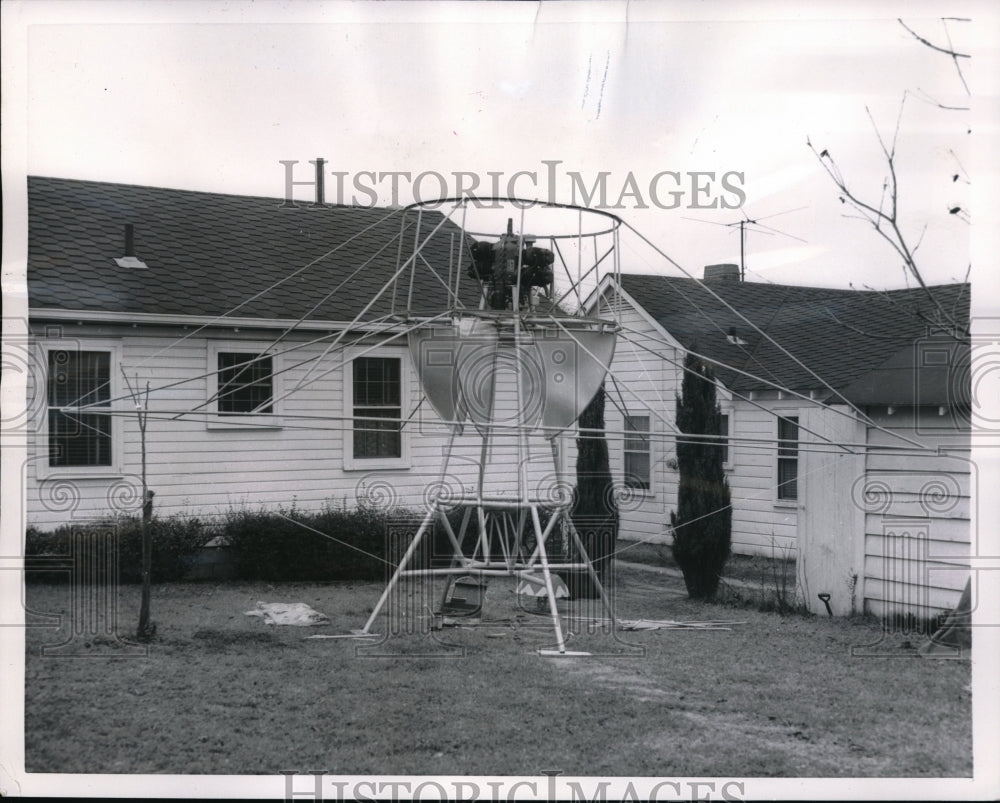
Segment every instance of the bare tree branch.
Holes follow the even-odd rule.
[[[852,206],[897,253],[903,262],[904,271],[913,276],[937,310],[940,320],[947,321],[955,331],[961,329],[930,290],[923,278],[915,260],[914,254],[922,239],[922,232],[915,248],[911,248],[899,225],[898,214],[898,182],[895,167],[895,145],[898,135],[903,107],[906,97],[904,93],[893,134],[892,147],[888,147],[867,105],[866,112],[871,121],[888,167],[888,176],[884,182],[878,208],[863,200],[849,188],[833,158],[826,149],[819,153],[808,138],[807,144],[839,190],[841,202]],[[962,211],[957,206],[951,213]],[[888,193],[888,209],[884,208]]]
[[[949,153],[958,165],[962,175],[964,176],[964,182],[967,184],[972,184],[969,176],[962,163],[953,149],[949,149],[948,153]],[[953,178],[953,181],[956,181],[961,177],[956,173]]]
[[[938,304],[938,318],[929,315],[916,306],[908,303],[905,308],[909,314],[927,324],[930,331],[943,331],[960,340],[965,340],[969,337],[971,329],[968,324],[962,325],[957,324],[954,318],[942,315],[942,308]],[[863,288],[877,294],[888,304],[895,306],[904,306],[883,289],[877,289],[864,283]],[[961,299],[960,295],[953,306],[953,316],[957,311],[957,306]]]
[[[968,111],[972,108],[969,106],[955,106],[942,103],[931,96],[921,89],[917,88],[916,93],[920,99],[929,104],[937,107],[943,110],[956,111]]]
[[[901,18],[896,18],[900,25],[922,44],[934,50],[950,56],[954,64],[960,80],[967,96],[971,95],[969,88],[960,65],[959,58],[971,58],[970,54],[957,52],[952,46],[950,34],[947,28],[947,24],[948,18],[942,18],[942,23],[945,28],[945,35],[948,41],[949,47],[946,48],[936,45],[919,35],[905,24]],[[968,21],[954,18],[949,18],[957,21]]]
[[[942,18],[942,24],[944,28],[949,47],[952,49],[952,58],[957,72],[965,90],[967,96],[972,96],[963,73],[957,56],[954,51],[947,25],[947,21]]]
[[[932,43],[919,35],[905,24],[901,18],[896,18],[900,25],[905,29],[916,39],[921,43],[932,49],[946,54],[954,58],[971,58],[971,54],[961,53],[955,51],[951,49],[941,47]],[[969,20],[954,18],[946,18],[949,19],[954,19],[957,21],[967,21]]]

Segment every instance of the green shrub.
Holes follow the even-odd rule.
[[[605,424],[605,390],[603,383],[580,415],[579,427],[598,431],[577,438],[576,486],[574,490],[571,511],[572,521],[602,586],[607,586],[612,578],[619,524],[619,514],[610,467],[608,445],[604,434]],[[577,570],[559,573],[566,582],[573,598],[598,598],[599,592],[587,570]],[[575,550],[568,551],[575,556]]]
[[[698,437],[703,435],[716,436],[720,434],[720,410],[716,400],[715,378],[712,370],[691,352],[685,356],[681,395],[676,399],[676,424],[683,436],[678,438],[676,448],[679,474],[677,511],[670,512],[673,558],[682,570],[689,598],[709,601],[715,596],[731,546],[731,516],[730,493],[723,469],[722,447],[718,439]]]
[[[403,508],[387,510],[363,504],[353,510],[329,503],[316,513],[289,507],[273,509],[231,509],[220,522],[209,525],[183,516],[154,517],[150,524],[153,546],[151,579],[155,582],[183,580],[193,565],[198,548],[219,535],[228,545],[238,580],[317,581],[343,580],[384,581],[394,572],[425,516]],[[47,533],[31,527],[27,532],[29,579],[38,582],[66,582],[74,534],[113,531],[117,537],[120,582],[133,583],[141,582],[141,523],[139,517],[123,516],[85,525],[65,525]],[[408,565],[411,569],[449,566],[455,550],[441,522],[435,522]],[[469,522],[462,551],[471,557],[479,541],[478,522],[474,516]],[[454,533],[459,533],[463,511],[457,508],[447,512]],[[528,537],[526,549],[533,548],[533,538]],[[498,544],[493,558],[501,558]],[[543,527],[548,515],[542,510]]]
[[[151,579],[154,583],[181,580],[191,568],[196,551],[214,536],[213,528],[203,524],[199,519],[176,515],[165,517],[154,516],[149,523],[152,547]],[[119,522],[119,541],[120,577],[123,582],[138,583],[142,581],[141,570],[142,542],[140,517],[133,516]]]
[[[65,582],[69,580],[74,559],[74,542],[78,548],[107,550],[111,545],[117,548],[119,581],[123,583],[141,583],[141,520],[139,516],[120,515],[97,522],[65,525],[48,532],[32,527],[27,528],[25,547],[27,579],[36,582]],[[196,550],[212,537],[212,533],[200,520],[175,515],[166,518],[154,517],[149,523],[152,543],[151,574],[153,582],[180,580],[190,568]],[[106,582],[104,571],[107,565],[103,555],[90,554],[87,569],[95,580]],[[103,533],[110,538],[99,538]]]
[[[71,554],[71,528],[66,527],[50,532],[43,531],[30,525],[26,530],[25,543],[25,558],[26,580],[35,582],[56,583],[68,581],[70,574],[64,566],[68,566]]]
[[[228,512],[221,531],[233,551],[239,578],[251,580],[382,580],[386,575],[387,539],[402,542],[405,549],[420,522],[405,511],[386,511],[363,504],[353,511],[328,505],[318,512],[309,513],[290,508],[280,508],[276,511],[239,509]]]

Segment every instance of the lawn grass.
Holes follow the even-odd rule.
[[[146,657],[122,657],[128,650],[101,637],[78,637],[76,658],[42,657],[40,648],[67,640],[71,625],[67,587],[29,584],[26,597],[31,611],[63,614],[61,628],[30,627],[27,632],[25,734],[28,772],[179,773],[271,774],[319,768],[336,774],[536,775],[547,769],[582,776],[957,777],[972,775],[970,667],[968,661],[918,659],[903,634],[885,634],[869,621],[790,616],[690,602],[676,582],[650,571],[619,569],[615,597],[620,619],[742,620],[729,631],[672,630],[578,634],[569,647],[596,652],[591,658],[543,658],[534,651],[554,641],[547,620],[517,606],[512,580],[491,580],[485,616],[505,622],[405,636],[366,648],[351,640],[306,640],[304,636],[360,628],[382,589],[380,584],[172,584],[153,587],[153,617],[159,629]],[[245,613],[259,601],[306,602],[331,617],[331,625],[317,628],[270,627]],[[128,585],[119,592],[123,632],[133,628],[140,590]],[[851,646],[880,644],[897,657],[852,658]],[[405,599],[419,617],[421,593]]]

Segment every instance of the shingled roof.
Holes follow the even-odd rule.
[[[872,393],[882,383],[878,371],[892,371],[896,404],[912,402],[920,393],[912,372],[904,377],[899,369],[916,365],[912,356],[931,335],[939,311],[922,288],[882,291],[860,291],[721,280],[704,284],[694,279],[623,273],[622,288],[682,345],[718,361],[717,375],[724,384],[737,391],[770,389],[775,385],[801,392],[832,389],[865,395],[851,400],[861,403],[885,403],[891,393]],[[929,287],[938,304],[957,322],[968,324],[970,287],[967,283]],[[949,395],[943,386],[933,394],[924,388],[925,404]],[[968,348],[954,350],[953,359],[968,361]],[[939,333],[933,336],[938,344],[955,340]],[[751,326],[728,307],[737,311],[755,326]],[[765,331],[773,343],[756,330]],[[964,371],[952,371],[950,375],[962,375]],[[783,354],[779,345],[793,356]]]
[[[350,322],[384,285],[395,270],[402,213],[382,208],[331,206],[321,209],[300,201],[294,209],[277,199],[32,176],[28,181],[29,211],[29,251],[27,272],[30,308],[126,314],[216,316],[263,319],[294,320],[308,313],[309,320]],[[459,236],[459,229],[447,221],[423,252],[428,261],[447,273],[452,235]],[[119,267],[114,260],[124,255],[124,229],[133,223],[136,255],[148,268]],[[442,285],[423,271],[414,288],[414,299],[446,299]],[[389,312],[391,291],[377,302],[365,319],[372,320]],[[421,229],[425,237],[442,218],[438,213],[424,212]],[[415,218],[411,213],[403,254],[412,249]],[[328,298],[324,298],[369,259],[369,263]],[[469,281],[467,304],[476,304],[474,283]]]

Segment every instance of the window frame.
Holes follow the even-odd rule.
[[[39,384],[38,389],[45,399],[44,414],[40,416],[36,446],[36,477],[40,480],[52,478],[70,478],[87,479],[118,478],[122,476],[124,443],[121,416],[112,412],[117,408],[122,409],[121,397],[123,390],[120,373],[122,361],[122,348],[120,343],[96,339],[48,339],[39,342],[41,375],[32,379]],[[111,465],[90,466],[84,465],[54,466],[50,462],[49,396],[48,391],[50,353],[59,351],[76,352],[103,352],[109,354],[109,404]]]
[[[654,467],[655,463],[653,449],[653,416],[648,412],[644,414],[634,414],[626,410],[622,417],[622,481],[623,487],[634,493],[650,496],[654,496]],[[646,455],[648,460],[648,483],[647,487],[629,484],[628,461],[628,454]],[[630,438],[629,432],[648,435],[645,440],[646,446],[644,450],[628,448],[628,441],[636,438]],[[630,421],[639,418],[646,419],[647,430],[629,429]]]
[[[800,432],[799,415],[797,410],[794,415],[783,415],[777,412],[775,421],[776,433],[775,485],[775,505],[793,507],[798,505],[800,497],[798,490],[799,477],[800,445],[801,441]],[[781,482],[781,467],[782,461],[793,462],[795,466],[795,496],[782,496],[782,489],[785,483]],[[794,455],[782,454],[782,449],[790,449],[790,446],[782,445],[781,426],[783,420],[796,425],[796,437],[794,449]]]
[[[206,400],[212,400],[199,412],[205,412],[205,429],[228,429],[259,430],[280,428],[283,424],[283,400],[284,384],[283,362],[281,356],[270,351],[271,344],[257,341],[212,340],[208,342],[206,358]],[[218,362],[220,353],[244,354],[255,356],[268,355],[271,359],[271,374],[272,412],[266,413],[248,414],[220,412],[218,408],[219,374]]]
[[[342,431],[342,450],[343,470],[348,471],[409,469],[411,465],[411,432],[414,422],[410,421],[402,427],[400,435],[400,457],[377,457],[367,458],[354,456],[355,407],[354,402],[354,363],[357,358],[395,359],[399,361],[400,373],[400,419],[407,423],[410,414],[411,404],[411,387],[410,360],[406,349],[387,347],[349,347],[344,350],[343,380],[343,408],[345,425]]]
[[[720,405],[720,426],[722,422],[722,418],[725,418],[726,424],[726,431],[720,434],[725,434],[725,440],[719,440],[724,449],[723,460],[723,467],[724,471],[732,471],[734,467],[733,455],[734,449],[732,441],[733,435],[733,429],[735,418],[735,410],[730,406],[724,405]]]

